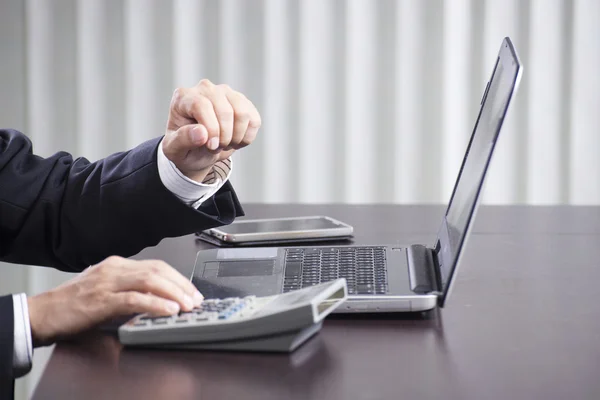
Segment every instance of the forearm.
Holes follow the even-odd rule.
[[[224,184],[215,195],[196,209],[187,205],[165,188],[158,174],[157,161],[157,149],[160,138],[149,141],[127,152],[117,153],[93,164],[82,158],[74,160],[68,153],[60,153],[45,159],[32,155],[30,142],[20,134],[0,130],[0,181],[5,188],[0,195],[0,236],[8,239],[0,241],[0,259],[11,262],[50,266],[67,271],[78,271],[98,262],[110,255],[130,256],[166,237],[180,236],[211,227],[229,223],[244,213],[229,182]]]

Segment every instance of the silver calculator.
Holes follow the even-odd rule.
[[[200,307],[168,317],[154,317],[144,314],[138,315],[119,327],[118,333],[120,342],[126,346],[137,346],[162,348],[292,352],[320,330],[324,318],[346,300],[348,295],[345,278],[335,280],[294,291],[271,296],[259,297],[252,296],[217,299],[205,299]]]

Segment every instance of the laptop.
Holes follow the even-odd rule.
[[[266,296],[294,290],[342,277],[346,279],[349,296],[345,303],[337,309],[335,313],[396,312],[418,312],[444,306],[450,295],[453,284],[478,206],[481,192],[495,146],[509,106],[519,85],[522,67],[510,38],[504,38],[492,74],[483,94],[480,110],[445,214],[442,219],[436,240],[431,247],[422,244],[398,245],[293,246],[287,247],[226,248],[202,250],[197,253],[192,280],[206,298],[242,297],[248,295]]]

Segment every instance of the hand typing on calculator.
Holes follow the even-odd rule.
[[[157,260],[136,261],[119,257],[110,257],[102,262],[89,268],[73,279],[48,292],[28,298],[31,331],[34,346],[50,344],[60,338],[81,332],[112,318],[140,313],[145,313],[155,316],[167,316],[176,314],[181,311],[188,312],[202,303],[203,297],[191,282],[168,264]]]

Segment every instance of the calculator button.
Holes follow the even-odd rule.
[[[168,320],[168,318],[157,318],[152,321],[154,325],[156,325],[167,324]]]

